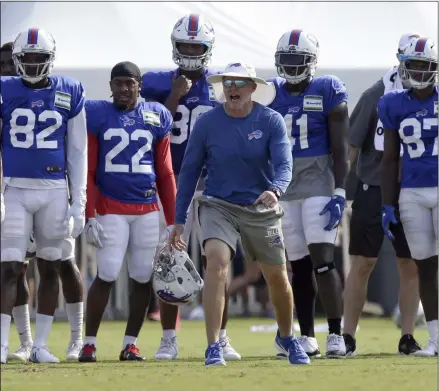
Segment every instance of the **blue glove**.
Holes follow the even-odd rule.
[[[341,221],[343,215],[345,204],[345,198],[338,195],[334,195],[319,214],[320,216],[328,212],[330,213],[330,217],[328,225],[324,228],[326,231],[330,231],[334,229],[338,226]]]
[[[395,207],[391,205],[383,205],[381,209],[382,219],[382,227],[386,236],[391,240],[393,241],[395,239],[389,228],[390,223],[397,224],[397,220],[395,216]]]

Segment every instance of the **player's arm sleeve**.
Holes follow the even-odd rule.
[[[285,122],[280,114],[276,113],[271,116],[270,121],[270,136],[269,143],[270,159],[274,168],[274,178],[271,185],[279,189],[284,193],[286,190],[292,179],[292,164],[293,166],[292,158],[291,145],[287,133]]]
[[[392,115],[389,114],[389,103],[390,99],[394,94],[391,92],[386,94],[381,97],[378,103],[378,116],[382,123],[384,128],[389,130],[398,131],[399,127],[399,123],[398,119],[394,114]]]
[[[67,169],[72,199],[73,202],[78,202],[85,206],[86,200],[87,165],[87,140],[86,119],[85,108],[81,108],[83,109],[74,117],[68,120],[67,129]]]
[[[96,209],[95,211],[96,204],[97,192],[96,179],[96,175],[98,160],[98,152],[99,142],[96,136],[89,132],[88,135],[88,164],[87,187],[86,218],[96,218]]]
[[[157,188],[163,208],[165,218],[167,225],[173,225],[175,221],[176,183],[172,165],[172,159],[170,149],[170,133],[172,129],[173,119],[171,113],[164,106],[161,115],[161,131],[159,135],[159,139],[155,146],[155,167]]]
[[[159,88],[155,86],[155,80],[152,73],[145,73],[142,77],[142,85],[140,94],[142,98],[146,101],[153,101],[158,102],[164,104],[165,99],[162,93]]]
[[[328,113],[332,112],[337,106],[344,102],[347,103],[348,99],[348,93],[344,83],[337,77],[332,76],[329,81],[330,83],[329,89],[328,103],[327,101],[328,107]]]
[[[173,225],[175,222],[175,210],[176,194],[177,192],[175,178],[172,166],[172,160],[170,150],[170,136],[168,135],[157,142],[155,146],[155,151],[156,173],[157,179],[156,179],[159,196],[162,204],[167,225]]]
[[[195,122],[185,153],[178,179],[178,183],[176,205],[176,224],[185,224],[187,219],[188,210],[195,192],[198,180],[201,174],[205,159],[206,143],[206,133],[209,123],[205,120],[205,116],[200,116]]]
[[[348,140],[349,144],[357,148],[361,148],[371,127],[371,121],[377,108],[377,102],[371,95],[367,93],[363,93],[356,105],[349,119],[349,125]]]

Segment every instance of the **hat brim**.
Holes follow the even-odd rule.
[[[246,77],[241,74],[233,73],[225,73],[221,74],[212,75],[207,78],[207,82],[211,84],[214,92],[215,98],[218,102],[223,103],[225,102],[225,98],[222,83],[223,77],[236,77],[241,78],[252,79],[257,85],[256,91],[252,93],[252,100],[261,104],[267,106],[272,103],[276,95],[276,90],[274,84],[263,79],[256,77]]]

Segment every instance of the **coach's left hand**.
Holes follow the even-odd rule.
[[[268,208],[272,208],[276,206],[278,202],[278,200],[274,192],[270,191],[264,191],[258,198],[254,203],[254,205],[262,204],[266,207]]]
[[[182,224],[175,224],[173,228],[170,237],[170,244],[176,249],[180,251],[182,251],[186,249],[187,245],[183,239],[182,237],[184,230],[184,225]]]
[[[328,202],[320,213],[320,216],[329,212],[330,214],[330,218],[328,223],[324,230],[329,231],[333,230],[340,224],[342,217],[344,209],[345,203],[345,198],[338,195],[334,195],[329,202]]]
[[[73,229],[71,235],[73,238],[77,238],[83,230],[85,225],[85,208],[80,202],[74,201],[68,210],[64,221],[64,225],[68,228],[69,224],[71,218],[73,218]]]

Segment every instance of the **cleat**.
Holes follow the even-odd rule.
[[[275,347],[278,352],[277,358],[288,358],[290,364],[295,365],[299,365],[310,364],[310,359],[299,342],[298,338],[294,336],[283,338],[280,337],[279,331],[278,330],[275,339]]]
[[[178,345],[176,339],[176,337],[172,337],[170,338],[162,338],[161,341],[159,348],[154,357],[155,360],[174,360],[178,358],[179,348],[178,350]]]
[[[327,338],[327,343],[326,358],[331,359],[338,359],[345,358],[346,356],[346,348],[343,336],[335,334],[330,334]]]
[[[412,335],[408,334],[402,336],[399,342],[398,349],[399,354],[404,355],[411,355],[418,351],[422,350],[421,349],[419,345]]]
[[[225,366],[227,365],[225,359],[224,361],[223,352],[223,348],[220,341],[219,342],[212,344],[208,346],[205,352],[205,366]]]
[[[2,364],[6,364],[8,360],[8,352],[9,350],[7,346],[1,345],[0,363]]]
[[[30,358],[32,347],[31,345],[22,345],[14,352],[12,352],[8,354],[8,360],[16,360],[24,362],[28,362]]]
[[[140,355],[139,349],[133,344],[126,344],[125,349],[121,351],[119,358],[120,361],[145,361],[146,359]]]
[[[58,358],[51,354],[47,347],[37,347],[33,346],[32,349],[29,361],[33,363],[59,363],[60,361]]]
[[[437,341],[430,339],[429,342],[426,347],[413,353],[414,356],[419,357],[433,357],[438,356],[438,345]]]
[[[96,356],[96,349],[95,345],[91,344],[85,344],[82,348],[79,354],[78,361],[81,362],[95,362],[97,361]]]
[[[356,339],[349,334],[343,334],[346,350],[346,357],[354,357],[356,354]]]
[[[299,345],[300,344],[307,355],[311,358],[319,358],[321,357],[321,353],[319,349],[318,343],[316,338],[314,337],[313,337],[302,336],[298,338]]]
[[[82,347],[82,343],[81,341],[77,341],[75,342],[71,342],[68,347],[67,349],[67,353],[66,360],[69,361],[75,361],[79,359],[79,355],[81,351]]]
[[[232,347],[230,343],[230,339],[226,336],[224,339],[220,339],[219,343],[223,346],[223,358],[227,361],[234,361],[241,360],[241,355]]]

